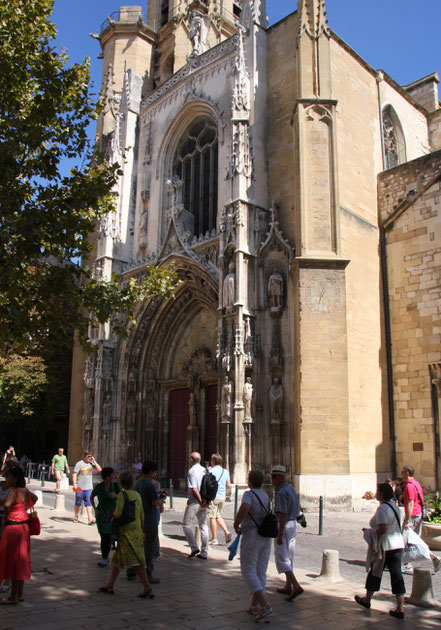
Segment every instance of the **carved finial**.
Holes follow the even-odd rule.
[[[305,32],[312,38],[318,38],[323,34],[330,36],[330,30],[327,22],[325,0],[298,0],[299,30],[299,35],[301,35]]]

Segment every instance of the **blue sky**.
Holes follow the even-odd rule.
[[[388,72],[399,84],[407,84],[434,71],[441,72],[441,0],[422,0],[418,3],[412,0],[327,0],[327,14],[330,27],[373,67]],[[53,17],[58,29],[58,43],[69,50],[71,61],[80,61],[87,56],[91,58],[93,79],[97,91],[100,87],[102,63],[96,58],[100,50],[99,43],[88,36],[89,32],[99,32],[100,24],[121,5],[141,5],[146,9],[147,0],[77,0],[55,0],[55,9]],[[267,9],[271,25],[297,9],[297,0],[267,0]]]

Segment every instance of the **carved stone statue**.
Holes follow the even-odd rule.
[[[273,383],[271,386],[269,394],[271,411],[271,424],[279,424],[283,422],[283,410],[284,398],[283,387],[278,378],[277,377],[273,379]]]
[[[137,400],[135,394],[132,394],[129,399],[127,406],[127,427],[133,430],[135,426],[136,422]]]
[[[144,250],[147,246],[147,233],[148,215],[148,211],[147,207],[145,207],[140,217],[139,226],[139,247]]]
[[[244,385],[243,392],[244,416],[244,422],[252,422],[252,409],[253,387],[250,377],[247,377]]]
[[[190,421],[189,423],[191,426],[196,425],[196,399],[195,395],[192,391],[190,394],[188,405],[189,405],[189,411]]]
[[[228,375],[226,375],[221,395],[221,418],[222,422],[230,422],[232,418],[232,414],[233,392],[234,388],[233,381],[228,378]]]
[[[191,41],[192,47],[192,55],[198,55],[201,51],[203,19],[195,10],[190,13],[189,36]]]
[[[103,427],[108,428],[110,424],[111,417],[112,405],[111,397],[110,393],[107,393],[105,399],[103,403],[102,412],[102,421]]]
[[[228,309],[233,307],[235,300],[235,270],[234,263],[231,262],[228,267],[229,271],[224,280],[223,285],[223,306]]]
[[[280,273],[274,270],[270,276],[268,282],[268,296],[269,304],[271,311],[275,311],[280,312],[283,308],[283,279]]]

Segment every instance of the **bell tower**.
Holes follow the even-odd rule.
[[[147,25],[157,33],[157,44],[155,49],[153,75],[154,88],[160,85],[187,63],[188,58],[197,56],[233,35],[236,31],[242,8],[242,0],[189,0],[185,3],[180,0],[148,0],[147,15]]]

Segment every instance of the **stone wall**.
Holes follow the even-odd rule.
[[[417,476],[427,489],[433,489],[436,484],[435,475],[435,428],[432,407],[429,365],[441,362],[441,150],[380,174],[379,178],[379,202],[380,218],[386,229],[388,279],[390,299],[393,371],[396,424],[396,446],[398,471],[402,465],[414,465]]]

